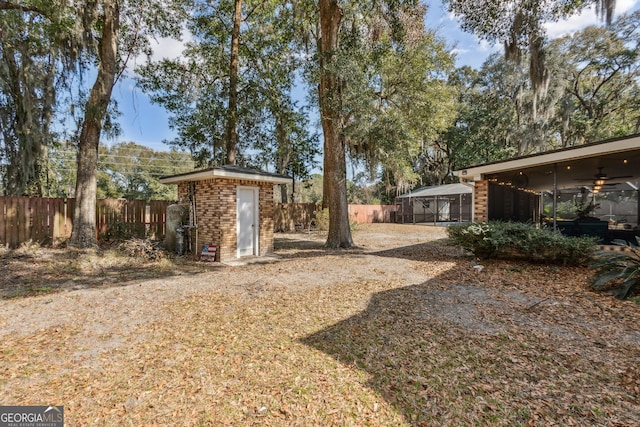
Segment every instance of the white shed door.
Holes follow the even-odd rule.
[[[237,257],[257,255],[258,251],[258,225],[257,221],[258,215],[258,194],[257,189],[251,188],[245,188],[239,187],[237,190]]]

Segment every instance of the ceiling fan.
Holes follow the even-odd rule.
[[[607,174],[603,173],[603,167],[598,167],[598,172],[593,178],[579,179],[577,180],[582,181],[592,181],[593,185],[591,190],[594,195],[599,193],[604,186],[615,186],[617,183],[606,181],[612,180],[616,180],[628,178],[632,178],[632,175],[620,176],[608,177]]]
[[[605,181],[612,180],[617,180],[621,179],[632,178],[634,175],[614,176],[608,177],[603,171],[604,167],[598,167],[598,173],[591,178],[586,178],[578,179],[578,181],[593,181],[594,185],[616,185],[612,183],[610,184]]]

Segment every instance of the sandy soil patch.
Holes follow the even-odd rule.
[[[73,260],[60,253],[35,249],[17,257],[4,254],[0,258],[10,288],[30,273],[42,274],[43,294],[0,300],[0,400],[2,404],[64,405],[67,425],[595,425],[629,426],[640,424],[640,318],[637,305],[588,290],[589,270],[497,261],[483,262],[484,269],[478,274],[474,260],[446,243],[444,229],[428,226],[374,224],[360,227],[353,236],[358,248],[347,251],[324,250],[321,234],[277,234],[277,259],[238,267],[194,263],[99,261],[100,255],[79,254]]]

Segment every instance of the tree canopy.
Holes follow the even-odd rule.
[[[449,6],[449,10],[461,19],[462,28],[492,43],[504,43],[506,58],[519,62],[526,51],[528,55],[530,80],[535,97],[544,96],[548,85],[550,76],[546,61],[546,53],[544,47],[546,40],[545,23],[559,21],[581,11],[587,7],[595,4],[597,13],[608,23],[612,22],[615,0],[471,0],[444,0]]]
[[[290,173],[305,178],[315,163],[317,137],[309,123],[309,116],[293,95],[296,72],[299,62],[296,58],[295,43],[292,27],[293,18],[290,7],[280,2],[246,0],[242,2],[223,0],[215,2],[196,2],[187,28],[192,35],[181,58],[149,63],[139,69],[139,83],[155,102],[165,107],[171,113],[170,124],[178,136],[167,143],[191,152],[199,165],[214,165],[229,162],[229,147],[233,146],[233,160],[244,166],[271,169],[281,173]],[[237,60],[236,73],[228,66],[233,60],[234,31],[238,31]],[[228,138],[234,138],[235,142],[231,145]],[[231,108],[237,111],[230,116]]]

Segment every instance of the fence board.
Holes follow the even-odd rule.
[[[50,199],[36,199],[37,204],[33,211],[35,220],[34,229],[36,237],[36,241],[41,243],[45,243],[49,238],[49,213],[50,209],[49,204]]]
[[[53,199],[49,199],[48,208],[48,232],[53,244],[57,244],[67,239],[68,235],[70,238],[70,231],[68,232],[66,228],[66,225],[69,214],[68,206],[69,200],[73,203],[74,199]]]
[[[53,236],[50,232],[50,228],[51,220],[50,222],[53,201],[50,199],[40,199],[41,207],[39,211],[40,237],[40,241],[45,242],[49,240],[49,236]]]
[[[170,201],[150,201],[149,206],[149,216],[148,220],[149,226],[149,235],[153,238],[159,239],[164,237],[166,232],[165,224],[167,207],[176,202]]]
[[[46,212],[46,199],[38,198],[31,198],[30,201],[30,209],[29,213],[31,222],[31,230],[30,235],[32,240],[39,243],[42,241],[43,235],[43,227],[42,220]],[[42,211],[44,206],[44,212]]]
[[[64,214],[58,217],[58,221],[59,239],[66,239],[70,237],[72,232],[74,216],[75,212],[75,198],[71,199],[66,199],[64,205]]]
[[[20,242],[19,239],[19,225],[18,216],[17,197],[10,197],[9,202],[9,207],[7,215],[9,219],[9,237],[8,242],[10,247],[17,247]]]
[[[60,219],[66,222],[67,208],[67,201],[64,199],[49,199],[48,203],[47,224],[47,232],[51,239],[53,244],[56,244],[62,240],[60,228]],[[64,233],[64,224],[63,222],[62,229]]]
[[[18,228],[18,244],[27,241],[27,232],[28,224],[26,223],[28,208],[28,197],[23,204],[21,199],[16,198],[16,217]]]
[[[4,220],[0,221],[0,244],[5,244],[6,240],[6,222],[7,221]],[[7,218],[6,217],[6,198],[2,197],[0,197],[0,217],[3,219]]]

